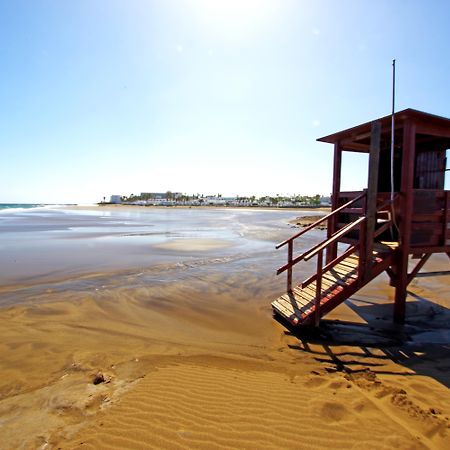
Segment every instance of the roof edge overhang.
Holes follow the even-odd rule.
[[[418,130],[423,129],[424,133],[429,128],[435,128],[443,131],[442,137],[450,137],[450,119],[445,117],[436,115],[409,108],[395,113],[394,117],[396,123],[395,128],[402,128],[404,123],[408,120],[419,125]],[[375,121],[380,121],[382,128],[385,132],[391,131],[391,121],[392,115],[388,115],[356,126],[351,128],[340,131],[317,139],[317,141],[335,144],[339,142],[352,143],[355,151],[358,151],[356,141],[363,139],[371,134],[371,124]],[[362,147],[359,151],[364,151]]]

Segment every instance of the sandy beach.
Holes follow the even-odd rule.
[[[285,278],[275,276],[275,268],[286,260],[284,252],[274,250],[275,244],[293,233],[289,223],[299,212],[271,211],[122,210],[81,209],[65,211],[29,212],[0,221],[0,230],[6,238],[1,257],[2,279],[0,290],[0,449],[297,449],[350,448],[383,449],[447,449],[450,439],[450,338],[449,259],[444,255],[434,255],[409,287],[406,326],[392,325],[392,291],[384,274],[326,317],[319,331],[302,332],[291,330],[272,318],[270,303],[284,290]],[[312,266],[307,265],[296,273],[299,282]],[[326,232],[318,230],[311,239],[319,239]]]

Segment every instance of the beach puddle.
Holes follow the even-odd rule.
[[[207,251],[221,249],[229,247],[233,245],[233,243],[229,241],[214,239],[173,239],[160,244],[157,244],[152,247],[161,249],[168,250],[184,252],[205,252]]]

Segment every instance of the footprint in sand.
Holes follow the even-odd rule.
[[[321,416],[326,419],[333,421],[341,421],[346,415],[347,417],[348,412],[345,406],[340,403],[334,402],[325,402],[321,409]]]

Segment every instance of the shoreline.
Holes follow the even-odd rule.
[[[242,210],[277,211],[297,211],[301,210],[310,211],[323,211],[330,212],[332,207],[314,206],[282,207],[252,206],[237,206],[215,205],[205,205],[201,206],[191,205],[171,205],[167,206],[157,205],[142,205],[120,204],[100,204],[99,204],[87,206],[87,207],[102,208],[120,208],[163,209],[201,209],[199,210],[206,209]],[[77,208],[83,208],[83,206],[73,205]]]

